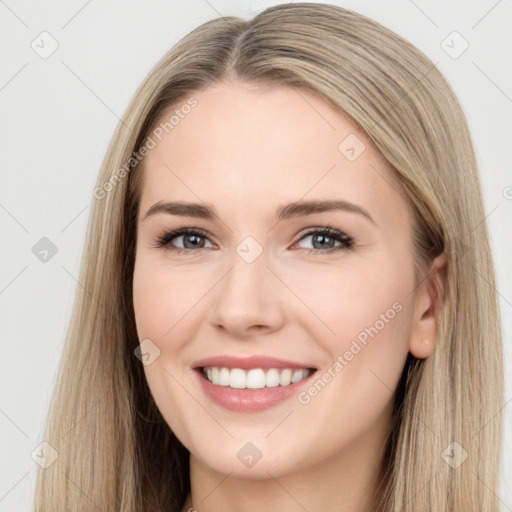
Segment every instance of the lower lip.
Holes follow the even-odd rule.
[[[229,410],[240,412],[256,412],[264,410],[279,404],[298,393],[299,389],[307,383],[316,372],[312,372],[309,376],[298,382],[285,386],[277,386],[272,388],[250,389],[235,389],[228,386],[215,385],[203,376],[202,370],[199,368],[196,372],[203,390],[210,399],[217,404]]]

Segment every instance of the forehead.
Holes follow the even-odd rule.
[[[185,99],[163,115],[159,125],[164,128],[154,140],[156,144],[144,158],[141,209],[161,200],[203,201],[223,207],[232,206],[250,213],[267,215],[267,207],[302,199],[343,199],[361,203],[378,215],[386,212],[400,216],[408,215],[407,207],[392,169],[365,133],[348,117],[311,91],[284,86],[258,86],[222,81],[192,95],[196,105],[192,108],[182,108],[190,98]],[[165,124],[173,116],[173,122]]]

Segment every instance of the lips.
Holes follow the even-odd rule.
[[[276,405],[296,394],[316,370],[308,364],[264,356],[239,357],[231,356],[217,356],[197,361],[193,366],[201,387],[208,398],[222,407],[239,412],[257,412]]]
[[[264,356],[253,355],[255,356],[241,357],[231,356],[225,355],[227,356],[217,356],[204,359],[198,361],[192,365],[193,368],[212,367],[216,367],[237,368],[251,370],[249,369],[261,368],[263,369],[274,368],[308,369],[312,368],[310,364]]]

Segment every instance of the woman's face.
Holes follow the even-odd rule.
[[[379,455],[389,429],[394,393],[409,350],[425,335],[428,299],[414,283],[411,231],[412,217],[389,167],[363,131],[313,93],[283,86],[265,88],[222,82],[194,95],[173,109],[175,117],[165,129],[152,132],[155,145],[146,156],[138,222],[133,294],[137,329],[145,362],[144,371],[153,396],[168,425],[196,459],[211,470],[246,478],[268,478],[335,461],[339,464],[363,463]],[[168,235],[185,227],[191,231]],[[417,347],[418,357],[427,356]]]

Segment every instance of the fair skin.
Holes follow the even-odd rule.
[[[149,387],[166,422],[190,452],[191,492],[182,510],[193,506],[198,512],[271,510],[360,512],[368,509],[390,425],[394,394],[409,350],[419,359],[432,355],[436,330],[435,312],[440,296],[433,291],[443,283],[444,258],[434,260],[428,277],[417,286],[413,275],[412,216],[389,166],[365,134],[343,115],[313,93],[283,86],[257,87],[235,82],[221,82],[193,95],[199,103],[145,158],[138,223],[133,293],[138,339],[148,339],[161,350],[158,358],[144,368]],[[203,358],[221,355],[244,356],[256,354],[294,361],[316,369],[314,374],[298,384],[292,396],[260,411],[230,410],[211,400],[203,391],[194,363]],[[276,209],[295,201],[344,200],[365,210],[373,220],[356,211],[334,210],[276,220]],[[146,216],[153,204],[175,201],[207,204],[215,209],[217,218],[182,217],[162,211]],[[357,336],[373,325],[378,331],[341,369],[333,373],[333,363],[350,349]],[[337,147],[351,133],[366,145],[364,151],[352,162]],[[263,252],[250,263],[236,252],[241,242],[250,235]],[[182,227],[198,228],[207,234],[176,236],[163,247],[155,247],[159,236]],[[249,468],[236,453],[250,441],[262,457]],[[341,241],[317,233],[328,225],[354,239],[353,246],[345,249]],[[307,390],[331,367],[331,379],[317,395]]]

